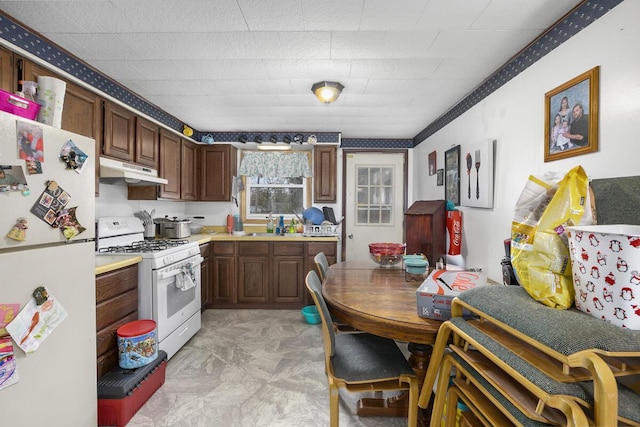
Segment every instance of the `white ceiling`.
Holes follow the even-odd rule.
[[[342,132],[342,138],[413,138],[582,0],[152,0],[0,1],[0,9],[198,131]],[[311,92],[312,83],[324,80],[338,81],[346,87],[335,104],[322,105]]]

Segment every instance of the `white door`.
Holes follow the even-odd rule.
[[[368,244],[376,242],[392,242],[399,243],[403,242],[404,202],[404,169],[405,153],[346,153],[345,196],[345,218],[344,223],[346,239],[343,240],[345,260],[354,260],[369,259],[369,251]]]

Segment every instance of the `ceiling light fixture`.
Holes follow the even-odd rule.
[[[336,101],[339,96],[344,88],[344,86],[337,82],[322,81],[314,84],[311,89],[317,98],[323,103],[328,104]]]

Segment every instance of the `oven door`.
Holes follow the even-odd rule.
[[[199,255],[198,255],[153,272],[153,305],[154,317],[157,323],[157,329],[158,341],[162,341],[169,335],[201,309],[201,288],[200,265],[204,259]]]

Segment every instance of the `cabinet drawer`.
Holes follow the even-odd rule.
[[[210,254],[210,246],[212,246],[208,243],[200,245],[200,252],[202,257],[205,258],[209,256]]]
[[[216,242],[211,244],[213,244],[213,253],[216,255],[234,255],[235,253],[235,246],[234,242]]]
[[[238,255],[242,256],[251,255],[269,255],[269,248],[270,242],[260,242],[254,241],[252,242],[238,242]]]
[[[138,292],[136,288],[107,301],[97,304],[96,309],[96,330],[98,331],[115,322],[127,316],[132,313],[137,312],[138,306]]]
[[[323,251],[326,256],[336,256],[336,248],[337,244],[333,242],[308,242],[308,254],[313,256]]]
[[[273,242],[273,255],[277,256],[300,255],[304,255],[304,243],[300,242]]]
[[[101,275],[96,277],[96,302],[99,303],[115,296],[133,289],[137,289],[138,277],[138,267],[137,266],[128,267]]]

